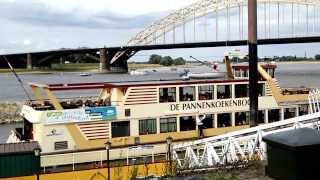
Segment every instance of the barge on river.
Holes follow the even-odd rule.
[[[110,141],[113,148],[130,146],[140,144],[160,144],[165,142],[167,137],[172,137],[174,141],[185,141],[217,135],[249,127],[249,98],[248,83],[249,71],[248,64],[235,64],[228,67],[225,78],[211,79],[201,79],[154,81],[99,83],[55,84],[46,85],[30,83],[35,100],[29,101],[23,106],[21,114],[24,119],[24,140],[34,140],[39,142],[43,153],[53,154],[74,151],[86,151],[103,149],[105,141]],[[274,76],[276,64],[262,64],[257,66],[259,71],[259,85],[257,89],[259,93],[259,109],[258,118],[259,124],[269,123],[279,121],[308,113],[308,90],[282,90]],[[53,92],[60,91],[95,90],[100,90],[100,94],[93,98],[80,98],[69,100],[58,99]],[[201,119],[202,134],[199,138],[199,119]]]

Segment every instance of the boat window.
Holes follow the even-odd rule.
[[[217,99],[226,99],[231,98],[231,85],[218,85],[217,88]]]
[[[258,124],[262,124],[265,123],[265,110],[262,110],[258,111]]]
[[[160,103],[165,102],[176,102],[176,88],[174,87],[170,87],[172,88],[159,88],[159,99]]]
[[[272,68],[269,68],[268,70],[268,74],[272,77],[274,78],[274,70],[276,69]]]
[[[235,77],[241,77],[241,73],[240,69],[235,69],[234,74],[235,72]]]
[[[303,104],[305,105],[300,105],[299,108],[299,116],[305,115],[309,113],[309,105],[307,104]]]
[[[156,119],[146,119],[144,120],[140,120],[139,123],[139,135],[154,134],[156,134],[157,129],[156,126]]]
[[[122,121],[118,122],[114,122],[110,123],[112,124],[112,138],[119,137],[125,137],[130,136],[130,122],[128,121]]]
[[[161,118],[160,121],[160,131],[161,133],[172,132],[176,132],[177,130],[177,128],[176,117],[173,117],[169,118]]]
[[[193,86],[189,86],[185,87],[180,87],[179,90],[179,96],[180,96],[179,100],[182,101],[195,101],[195,87]]]
[[[213,128],[214,126],[213,125],[214,119],[214,115],[212,114],[206,114],[205,117],[206,115],[205,119],[202,120],[203,126],[203,128]]]
[[[284,111],[284,119],[287,119],[292,118],[296,116],[296,108],[294,107],[292,108],[285,108]]]
[[[210,100],[214,99],[214,86],[212,85],[207,85],[205,86],[199,86],[199,100]]]
[[[231,113],[224,113],[222,114],[218,114],[217,116],[218,124],[218,128],[224,127],[228,127],[231,126]]]
[[[279,118],[281,118],[280,114],[280,110],[278,109],[270,109],[272,110],[268,110],[268,121],[269,123],[276,122],[282,120]]]
[[[127,117],[131,116],[131,109],[125,109],[125,117]]]
[[[33,124],[27,120],[25,118],[23,122],[24,127],[23,129],[24,133],[23,134],[23,138],[21,139],[25,140],[29,140],[33,139]]]
[[[265,96],[265,83],[259,83],[258,86],[258,92],[259,96]]]
[[[248,70],[244,70],[243,73],[243,77],[249,77],[249,75]]]
[[[186,131],[195,130],[196,128],[196,117],[194,116],[183,116],[185,117],[180,117],[180,131]]]
[[[236,84],[235,87],[235,97],[237,98],[241,98],[248,97],[249,95],[249,88],[248,84]]]
[[[68,142],[66,141],[60,141],[58,142],[54,142],[54,150],[63,150],[68,149]]]
[[[249,112],[236,112],[235,115],[235,124],[236,126],[249,125]]]

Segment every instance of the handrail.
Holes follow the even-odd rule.
[[[194,141],[190,142],[185,142],[173,145],[173,149],[177,149],[189,147],[190,146],[202,144],[208,142],[213,142],[218,140],[225,139],[232,137],[234,137],[257,133],[259,131],[267,131],[271,129],[277,128],[281,128],[281,126],[289,125],[293,126],[296,123],[300,123],[314,119],[316,119],[320,117],[320,112],[316,112],[318,113],[309,114],[289,119],[271,123],[260,125],[259,126],[232,132],[225,134],[207,138]]]

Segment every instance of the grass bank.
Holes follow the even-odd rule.
[[[3,102],[1,103],[0,104],[0,124],[7,123],[12,123],[21,122],[22,120],[22,119],[19,114],[21,110],[22,104],[17,103]]]
[[[252,161],[246,166],[242,168],[235,168],[237,167],[231,168],[221,168],[219,169],[206,172],[205,171],[197,172],[195,171],[188,174],[185,174],[185,176],[178,176],[182,179],[187,179],[208,180],[259,180],[271,180],[271,178],[267,177],[265,174],[265,167],[264,162],[260,161]]]

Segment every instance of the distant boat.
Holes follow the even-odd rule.
[[[130,75],[145,75],[148,73],[145,71],[139,71],[133,70],[135,71],[130,71]]]
[[[83,77],[87,76],[91,76],[91,74],[89,73],[82,73],[79,75]]]
[[[183,79],[188,79],[192,78],[197,79],[204,79],[213,78],[211,79],[218,78],[224,78],[226,74],[225,72],[216,72],[200,73],[193,73],[189,72],[182,76]]]

